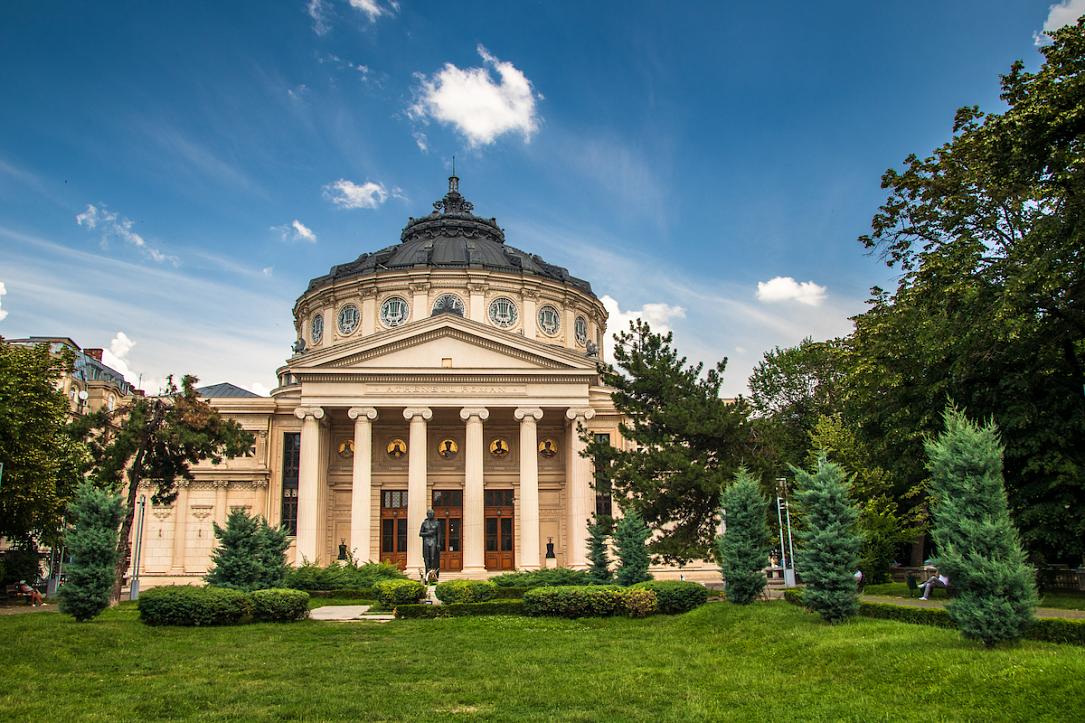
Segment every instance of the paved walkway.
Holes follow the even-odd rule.
[[[47,604],[40,606],[33,606],[22,603],[6,605],[0,606],[0,615],[12,615],[26,613],[49,612],[57,612],[58,608],[56,604]]]
[[[865,594],[860,597],[865,602],[890,604],[905,607],[928,608],[944,608],[947,601],[938,599],[925,601],[915,598],[907,598],[895,596]],[[1085,611],[1038,607],[1035,612],[1036,617],[1043,618],[1085,619]]]
[[[394,615],[381,613],[367,614],[370,606],[366,605],[345,605],[343,606],[324,606],[312,609],[310,613],[310,619],[324,621],[354,622],[361,621],[387,622],[394,619]]]

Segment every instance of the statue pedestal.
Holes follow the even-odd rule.
[[[546,557],[545,560],[545,568],[552,569],[557,567],[557,562],[556,557]]]
[[[426,603],[429,604],[438,606],[442,604],[440,600],[436,597],[435,590],[436,586],[431,584],[426,586]]]

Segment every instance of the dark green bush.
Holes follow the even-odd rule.
[[[153,588],[141,593],[138,602],[140,618],[144,623],[151,625],[202,626],[215,625],[231,625],[244,622],[251,617],[253,606],[250,596],[244,592],[233,589],[176,585]]]
[[[285,586],[289,588],[311,591],[369,588],[382,580],[406,579],[405,575],[395,566],[387,563],[369,562],[360,565],[351,561],[343,563],[334,562],[325,567],[315,563],[306,562],[288,573],[286,577]]]
[[[492,600],[487,602],[469,603],[458,603],[438,605],[414,604],[400,605],[395,608],[395,614],[397,618],[408,619],[419,619],[474,616],[491,615],[524,615],[524,602],[520,600]]]
[[[364,587],[362,588],[350,588],[331,590],[311,590],[307,591],[311,598],[337,598],[348,599],[377,600],[377,595],[376,590],[372,587]]]
[[[383,580],[374,585],[378,601],[389,607],[405,604],[412,604],[420,602],[426,594],[426,588],[419,581],[405,579],[397,580]]]
[[[60,611],[71,615],[80,622],[92,619],[109,606],[114,580],[117,553],[118,531],[123,515],[122,501],[119,495],[109,491],[95,488],[90,482],[83,482],[68,507],[68,519],[74,525],[67,535],[65,545],[73,559],[66,569],[67,581],[60,593]]]
[[[252,608],[252,616],[255,621],[268,622],[290,622],[305,619],[309,614],[308,602],[310,597],[307,592],[290,589],[267,589],[251,592]]]
[[[435,587],[435,595],[443,603],[472,603],[483,602],[494,598],[498,587],[490,581],[468,580],[453,580],[440,583]]]
[[[500,587],[510,587],[533,588],[543,586],[573,586],[592,585],[591,575],[586,571],[558,567],[560,568],[544,569],[503,574],[490,578],[491,582]]]
[[[631,617],[638,618],[643,618],[658,612],[658,603],[656,593],[649,589],[631,587],[622,591],[625,612]]]
[[[212,566],[204,580],[210,585],[249,591],[282,587],[285,577],[289,571],[285,555],[289,543],[285,528],[271,528],[261,515],[248,515],[244,509],[235,509],[230,513],[224,528],[213,522],[213,529],[218,545],[212,553]]]
[[[525,614],[539,616],[554,616],[571,618],[605,616],[622,614],[626,612],[623,588],[616,586],[545,586],[526,591],[523,598]]]
[[[522,599],[526,591],[534,588],[528,587],[502,586],[496,586],[495,599],[503,600],[506,599]]]
[[[697,582],[653,580],[642,582],[631,587],[635,589],[645,589],[653,591],[657,597],[658,612],[666,614],[673,614],[684,613],[699,607],[707,602],[709,590]]]

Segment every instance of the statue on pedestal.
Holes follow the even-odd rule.
[[[440,535],[441,525],[435,518],[434,510],[429,509],[426,518],[422,523],[419,534],[422,539],[422,550],[425,568],[422,582],[427,583],[439,581],[440,563]]]

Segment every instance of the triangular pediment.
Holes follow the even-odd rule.
[[[454,315],[440,315],[409,324],[399,329],[384,331],[330,349],[314,351],[292,361],[289,365],[294,372],[318,371],[368,370],[409,371],[444,369],[490,371],[515,371],[544,370],[575,372],[595,372],[595,360],[568,349],[552,346]]]

